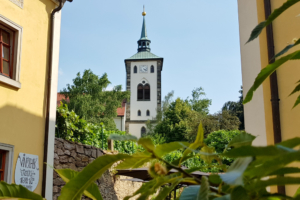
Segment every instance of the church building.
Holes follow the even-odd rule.
[[[129,58],[125,59],[126,79],[126,89],[131,92],[130,98],[127,102],[126,109],[126,113],[125,130],[129,133],[138,137],[142,136],[147,133],[146,122],[149,120],[155,120],[157,112],[157,109],[161,109],[161,73],[163,66],[163,58],[151,53],[150,45],[151,41],[148,39],[147,34],[145,18],[146,14],[145,9],[142,14],[143,16],[143,23],[142,27],[141,36],[137,43],[138,45],[138,52]]]

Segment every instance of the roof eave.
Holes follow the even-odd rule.
[[[142,61],[140,60],[144,61],[151,60],[149,61],[157,60],[161,60],[162,62],[162,67],[161,71],[163,68],[163,62],[164,58],[160,57],[162,58],[152,58],[138,59],[126,59],[124,60],[125,66],[126,69],[126,61]]]

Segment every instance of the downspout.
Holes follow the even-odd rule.
[[[272,113],[273,127],[274,143],[276,144],[281,142],[282,141],[281,128],[280,113],[279,104],[280,98],[279,100],[278,87],[277,74],[275,70],[270,76],[270,85],[271,95]],[[270,24],[270,25],[266,27],[267,37],[267,42],[268,54],[269,64],[274,63],[275,59],[274,39],[273,35],[273,31],[272,24]],[[269,0],[264,0],[265,14],[265,18],[268,19],[272,12],[271,7],[271,1]],[[286,186],[278,186],[278,193],[282,194],[286,194],[285,187]]]
[[[50,103],[52,79],[52,67],[53,51],[53,47],[54,27],[54,19],[55,13],[59,12],[62,8],[65,2],[67,1],[71,2],[74,0],[59,0],[59,6],[56,8],[51,12],[50,21],[50,40],[49,45],[48,68],[48,76],[47,81],[48,79],[47,87],[46,106],[46,116],[45,129],[44,144],[44,148],[43,163],[47,163],[48,147],[49,127],[50,111]],[[46,171],[47,167],[46,164],[43,168],[42,187],[42,196],[45,197],[46,189]]]

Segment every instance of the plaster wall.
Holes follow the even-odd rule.
[[[41,194],[42,184],[43,161],[45,124],[45,109],[44,111],[46,92],[46,80],[48,55],[49,33],[49,19],[51,11],[56,7],[55,3],[49,0],[26,0],[24,4],[23,9],[12,2],[8,0],[0,0],[0,14],[6,18],[23,27],[21,63],[20,80],[22,87],[18,89],[0,82],[0,143],[9,144],[14,146],[12,181],[14,181],[15,168],[19,152],[37,155],[39,156],[39,183],[34,192]]]
[[[141,128],[144,127],[146,128],[146,124],[144,123],[132,123],[130,124],[129,125],[129,130],[130,134],[136,136],[138,138],[142,137],[141,136]]]
[[[131,82],[130,89],[131,93],[130,100],[130,120],[145,120],[152,119],[156,117],[157,101],[157,61],[142,61],[138,62],[131,62]],[[137,88],[138,84],[142,83],[142,81],[144,81],[150,85],[150,101],[137,101]],[[147,65],[148,67],[148,72],[146,73],[140,73],[139,68],[142,65]],[[139,67],[138,68],[138,72],[137,73],[133,73],[134,67],[135,66]],[[155,69],[153,74],[150,71],[150,67],[153,65]],[[146,111],[149,110],[150,112],[150,116],[146,116]],[[142,111],[141,112],[141,116],[138,116],[138,110]],[[130,131],[131,134],[137,134],[135,133]]]
[[[242,76],[244,96],[245,96],[252,85],[257,75],[261,69],[261,62],[260,47],[259,38],[250,43],[246,44],[252,30],[258,23],[257,10],[257,6],[256,1],[250,1],[238,0],[239,25],[240,33],[240,44],[241,56]],[[251,102],[247,103],[244,107],[245,127],[246,131],[254,135],[258,136],[253,143],[256,145],[267,145],[267,140],[265,118],[264,102],[263,87],[259,87],[255,93]]]
[[[262,32],[259,38],[253,41],[248,44],[244,45],[252,30],[258,23],[265,20],[264,2],[259,0],[253,1],[247,1],[239,0],[240,35],[241,39],[242,69],[243,76],[244,96],[253,83],[258,71],[268,65],[268,53],[266,35],[266,30]],[[292,108],[295,101],[298,95],[297,94],[290,96],[289,95],[296,85],[295,84],[299,79],[300,70],[299,67],[300,62],[297,60],[289,61],[280,67],[277,71],[280,113],[282,140],[284,140],[299,136],[299,132],[300,107]],[[251,130],[259,129],[263,130],[263,122],[265,125],[265,135],[264,142],[255,140],[255,144],[264,145],[264,143],[271,145],[274,144],[272,115],[270,87],[269,78],[263,84],[263,88],[255,92],[253,100],[245,106],[245,115],[246,131],[258,135]],[[300,30],[299,24],[300,18],[296,17],[299,13],[300,5],[295,4],[276,19],[273,23],[273,27],[275,54],[279,52],[286,46],[292,43],[292,39],[300,37],[297,34]],[[290,185],[285,187],[288,195],[293,195],[300,185]],[[281,6],[286,0],[271,0],[271,6],[273,10]],[[298,46],[288,53],[290,53],[300,49]],[[271,187],[272,192],[276,191],[276,187]],[[296,163],[291,165],[299,167]],[[260,118],[264,115],[264,120]],[[261,105],[263,100],[264,106]]]
[[[125,117],[118,117],[114,118],[114,121],[116,125],[116,128],[121,131],[125,131]]]

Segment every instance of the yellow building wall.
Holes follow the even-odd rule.
[[[48,61],[49,27],[50,17],[51,11],[56,7],[55,3],[50,0],[24,0],[24,8],[22,9],[8,0],[0,0],[0,14],[23,27],[20,80],[22,85],[21,89],[16,89],[0,82],[0,143],[10,144],[14,146],[13,183],[17,158],[20,152],[37,155],[39,156],[39,183],[35,192],[41,194],[42,186],[43,158],[44,144],[45,122],[46,77]]]
[[[280,112],[281,124],[282,140],[285,140],[296,137],[300,137],[300,131],[299,127],[300,121],[300,106],[292,109],[298,95],[297,94],[290,96],[289,95],[295,87],[295,83],[300,80],[300,61],[289,61],[282,66],[277,70],[278,86],[280,102]],[[275,53],[279,52],[286,46],[292,43],[292,39],[300,37],[300,17],[295,17],[300,14],[300,4],[297,4],[289,9],[274,21],[273,26]],[[270,87],[269,79],[263,83],[264,95],[266,127],[267,140],[268,144],[274,144],[273,129],[272,115]],[[266,35],[266,31],[264,30],[260,37],[261,63],[264,68],[268,63],[268,56]],[[258,14],[259,23],[260,22],[265,20],[264,2],[260,0],[257,0]],[[271,0],[272,10],[273,10],[281,6],[287,0]],[[293,195],[299,187],[300,185],[286,186],[286,191],[288,195]],[[290,53],[300,49],[300,47],[297,47],[290,50]],[[299,167],[300,167],[300,164],[293,164]]]

